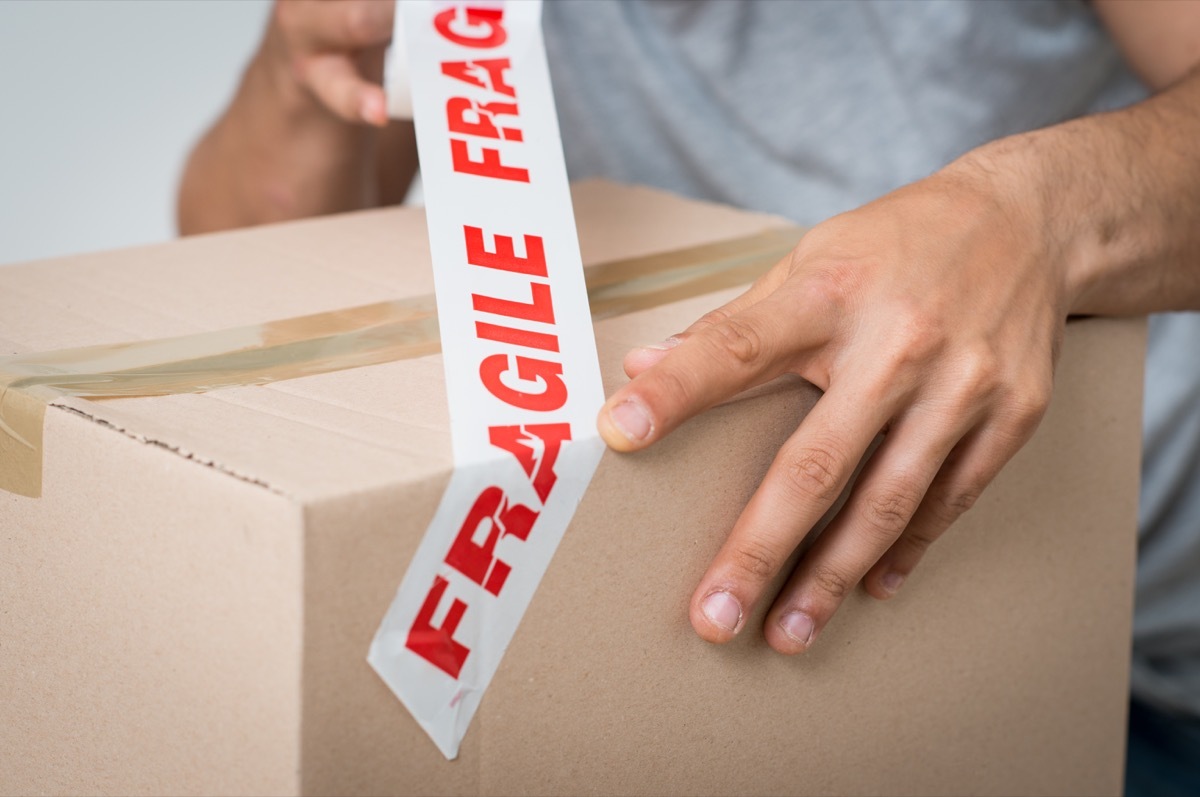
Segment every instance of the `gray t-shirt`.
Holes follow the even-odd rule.
[[[653,185],[691,196],[781,215],[810,225],[931,173],[963,153],[989,140],[1139,101],[1147,92],[1126,67],[1090,8],[1077,0],[971,2],[890,0],[735,3],[715,0],[629,0],[620,3],[556,0],[545,5],[544,24],[568,167],[573,178],[596,176]],[[1200,315],[1178,314],[1152,318],[1145,412],[1146,438],[1134,658],[1134,692],[1158,705],[1200,715],[1200,488],[1200,402]]]

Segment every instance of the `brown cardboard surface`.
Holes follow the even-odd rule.
[[[302,552],[299,508],[277,495],[182,458],[167,449],[138,443],[74,413],[53,411],[47,414],[46,449],[50,462],[41,501],[0,495],[0,794],[287,793],[297,790],[299,760],[294,734],[300,720]]]
[[[95,400],[210,393],[226,388],[256,386],[437,354],[441,350],[435,296],[428,294],[250,325],[148,340],[137,340],[0,357],[0,490],[35,498],[40,496],[42,461],[41,434],[46,406],[73,397]],[[750,235],[680,249],[595,264],[587,269],[588,300],[593,320],[607,319],[745,285],[764,274],[792,250],[803,234],[802,228],[778,225]]]
[[[818,397],[812,388],[793,382],[717,408],[643,455],[607,455],[453,763],[445,761],[365,663],[368,643],[431,516],[451,467],[440,357],[433,356],[250,388],[98,403],[72,399],[46,413],[44,498],[0,497],[0,793],[81,793],[1114,794],[1120,791],[1134,543],[1142,326],[1136,321],[1086,321],[1068,330],[1053,406],[1035,437],[891,603],[854,595],[810,654],[792,660],[772,653],[754,632],[723,648],[706,645],[691,633],[685,608],[692,588],[781,441]],[[0,271],[0,355],[219,329],[427,293],[432,289],[423,222],[417,211],[391,209],[210,236],[160,246],[38,263]],[[609,261],[747,235],[779,223],[775,219],[609,184],[587,183],[574,192],[585,263]],[[607,386],[621,383],[620,358],[628,346],[668,336],[724,297],[711,295],[600,322],[597,337]]]

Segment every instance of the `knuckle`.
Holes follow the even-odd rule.
[[[900,365],[922,365],[929,361],[943,345],[946,338],[941,325],[934,316],[911,302],[903,302],[893,310],[890,335],[895,347],[894,354]]]
[[[844,311],[849,305],[859,280],[854,270],[840,263],[835,262],[812,270],[806,281],[806,292],[816,300],[818,305],[837,311]],[[793,271],[801,270],[804,260],[803,255],[797,249],[793,263]]]
[[[830,448],[821,446],[809,446],[787,456],[782,470],[786,485],[791,491],[803,498],[814,499],[823,503],[831,503],[838,495],[840,484],[839,459]]]
[[[957,413],[970,417],[977,417],[995,398],[1002,385],[1002,375],[997,356],[987,347],[978,347],[958,356],[952,365],[952,375],[948,394],[951,408]]]
[[[862,515],[868,529],[874,532],[885,541],[893,540],[905,529],[920,504],[919,492],[906,485],[902,488],[871,493],[865,499],[862,511]]]
[[[911,553],[921,556],[929,549],[939,536],[936,532],[928,529],[914,529],[909,530],[902,538],[904,544]]]
[[[659,388],[666,397],[681,399],[686,399],[690,397],[693,391],[690,381],[676,369],[669,368],[658,371]]]
[[[812,581],[817,591],[835,600],[841,600],[849,593],[856,583],[856,579],[836,568],[828,565],[819,565],[812,570]]]
[[[948,491],[943,494],[940,499],[943,520],[947,526],[974,506],[982,494],[985,485],[980,481],[974,481]]]
[[[960,516],[973,508],[982,494],[983,490],[982,486],[976,487],[972,486],[963,489],[952,494],[948,500],[948,505],[953,512],[955,512],[956,516]]]
[[[991,395],[999,388],[1001,380],[1001,371],[996,353],[989,346],[981,346],[973,349],[964,356],[959,367],[960,371],[960,381],[966,393],[974,398]]]
[[[950,336],[936,317],[910,301],[903,300],[889,308],[887,338],[881,341],[878,358],[881,368],[882,390],[891,390],[898,384],[909,384],[927,377],[931,367],[946,350]]]
[[[1048,380],[1033,380],[1013,396],[1009,401],[1011,414],[1019,432],[1024,433],[1031,432],[1038,424],[1045,413],[1050,403],[1052,387]]]
[[[651,406],[690,404],[696,391],[691,379],[677,368],[664,361],[655,369],[647,374],[641,390],[646,395],[647,403]]]
[[[766,580],[772,577],[778,569],[777,559],[773,552],[761,544],[750,542],[743,542],[734,548],[732,552],[732,565],[737,574],[757,582]]]
[[[724,308],[717,308],[706,313],[692,325],[692,331],[698,331],[709,328],[718,326],[731,318],[730,312]]]
[[[764,338],[755,326],[735,318],[728,318],[723,322],[715,325],[711,328],[714,341],[718,348],[730,358],[742,364],[750,364],[758,361],[764,352]]]

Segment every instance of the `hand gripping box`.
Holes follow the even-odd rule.
[[[367,648],[438,502],[453,467],[440,356],[435,353],[253,386],[222,386],[208,392],[92,401],[70,395],[51,398],[40,432],[40,498],[0,492],[0,793],[207,794],[1118,794],[1121,786],[1135,536],[1143,325],[1135,321],[1087,320],[1069,325],[1051,409],[1036,435],[890,603],[854,593],[809,654],[785,659],[760,641],[761,608],[737,641],[720,648],[697,639],[686,621],[689,594],[780,445],[818,398],[816,389],[788,379],[715,408],[644,454],[606,455],[453,761],[445,759],[366,663]],[[207,236],[169,244],[0,269],[0,357],[187,335],[426,295],[433,289],[421,211],[389,209]],[[753,239],[780,227],[779,219],[593,181],[574,190],[584,262],[590,266]],[[737,291],[628,305],[595,326],[607,389],[622,383],[621,357],[630,346],[664,338]],[[9,482],[30,481],[30,456],[0,447]]]

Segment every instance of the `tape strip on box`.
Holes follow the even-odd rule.
[[[438,353],[440,349],[435,300],[432,294],[259,324],[171,338],[0,357],[0,490],[28,497],[40,496],[43,418],[46,407],[65,395],[97,400],[208,392],[222,388],[256,385]],[[803,232],[797,228],[779,226],[750,236],[674,251],[594,265],[585,270],[593,321],[597,321],[750,283],[790,252]]]

